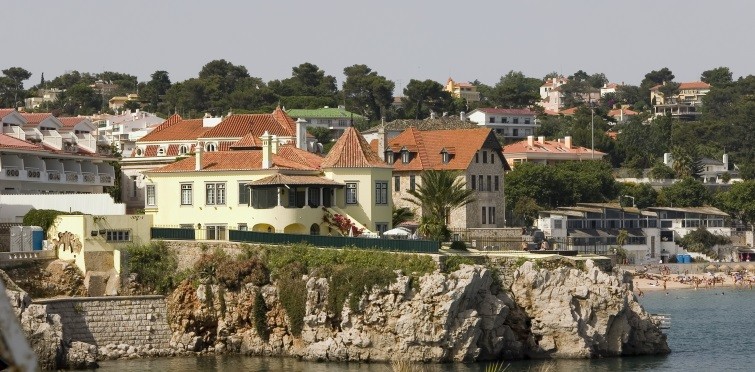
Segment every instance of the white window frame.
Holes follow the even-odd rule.
[[[148,206],[155,206],[156,204],[156,185],[152,184],[148,185],[146,185],[145,190],[145,204]]]
[[[348,205],[354,205],[358,204],[358,182],[346,182],[345,195],[345,203]]]
[[[193,205],[193,183],[180,183],[180,205],[185,206],[189,206]]]
[[[206,205],[225,205],[227,200],[226,195],[226,182],[209,182],[205,184],[205,197]]]

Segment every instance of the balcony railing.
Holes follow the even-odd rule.
[[[75,172],[65,172],[65,178],[67,182],[78,182],[79,180],[79,174]]]
[[[100,183],[110,184],[113,180],[113,178],[112,176],[108,174],[104,174],[100,173],[99,176],[100,179]]]
[[[59,181],[61,180],[61,176],[60,172],[56,171],[47,171],[48,179],[50,181]]]
[[[19,168],[15,167],[5,167],[3,168],[2,169],[2,174],[7,177],[17,178],[21,175],[21,171]]]
[[[37,179],[41,178],[41,173],[42,173],[39,169],[35,168],[26,168],[27,178],[33,179]]]
[[[93,173],[83,173],[83,179],[85,183],[94,183],[96,179],[96,175]]]

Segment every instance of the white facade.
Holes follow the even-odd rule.
[[[467,115],[468,119],[478,125],[493,129],[496,134],[502,135],[506,138],[517,139],[525,138],[534,134],[537,127],[536,113],[527,109],[509,109],[487,108],[482,108],[474,110]]]

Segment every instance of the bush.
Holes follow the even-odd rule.
[[[458,270],[462,264],[473,265],[476,263],[472,258],[462,256],[454,255],[446,258],[445,263],[446,268],[445,272],[449,273]]]
[[[233,290],[237,290],[249,283],[259,286],[269,283],[269,272],[267,268],[259,258],[255,257],[244,258],[240,257],[232,258],[221,249],[216,249],[211,254],[204,253],[194,266],[194,270],[200,277],[208,280],[212,283],[222,284],[227,288]]]
[[[450,249],[455,250],[463,251],[467,251],[467,248],[465,242],[461,241],[453,241],[450,246]]]
[[[178,267],[176,254],[169,249],[163,241],[155,241],[145,245],[131,245],[126,250],[128,254],[128,267],[131,273],[137,274],[137,282],[158,293],[163,294],[167,294],[174,289],[180,281],[176,274],[177,268]]]
[[[278,281],[279,296],[282,307],[284,308],[288,317],[290,330],[291,334],[295,336],[300,336],[304,325],[304,318],[306,310],[306,298],[307,294],[306,283],[300,279],[292,278],[287,276],[282,278]]]
[[[267,326],[267,312],[268,310],[263,297],[261,291],[257,291],[254,302],[254,306],[253,310],[254,318],[253,320],[255,329],[258,334],[263,340],[267,341],[269,337],[269,332]]]
[[[79,212],[67,212],[55,210],[41,209],[32,209],[24,216],[23,221],[23,226],[40,226],[43,230],[46,233],[49,228],[54,222],[58,215],[79,215],[83,213]]]

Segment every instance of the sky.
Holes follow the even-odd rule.
[[[612,82],[638,85],[646,73],[668,66],[678,82],[699,80],[702,72],[722,65],[730,68],[735,78],[755,73],[752,15],[755,11],[755,1],[652,0],[615,1],[607,0],[532,0],[512,1],[384,0],[376,1],[342,0],[261,1],[255,0],[142,0],[117,1],[101,0],[2,0],[6,47],[0,62],[0,68],[21,66],[34,74],[26,85],[38,84],[42,72],[48,80],[69,71],[91,72],[114,71],[136,75],[140,81],[147,81],[155,70],[167,70],[173,83],[197,76],[203,65],[218,58],[246,67],[250,74],[266,81],[291,77],[291,68],[305,62],[314,63],[342,84],[344,67],[363,63],[394,82],[399,93],[411,79],[431,79],[444,83],[449,76],[459,81],[479,81],[493,85],[510,70],[523,72],[527,76],[540,78],[553,71],[569,75],[581,69],[590,74],[601,72]]]

